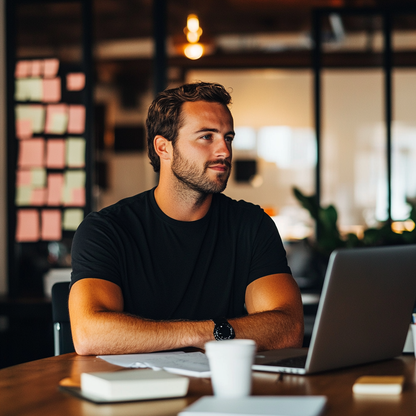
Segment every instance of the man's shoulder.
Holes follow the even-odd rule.
[[[100,216],[108,216],[119,215],[130,210],[136,211],[150,203],[151,196],[154,189],[151,189],[138,194],[133,196],[127,197],[115,203],[101,209],[101,210],[95,213]]]
[[[236,200],[228,196],[221,193],[222,194],[217,194],[217,201],[220,206],[229,208],[229,209],[242,212],[243,213],[247,212],[248,213],[260,213],[258,214],[264,213],[263,209],[259,205],[243,200]]]

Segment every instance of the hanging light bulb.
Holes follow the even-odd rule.
[[[189,59],[196,60],[200,58],[203,54],[204,52],[204,48],[202,44],[198,43],[190,43],[184,48],[184,52],[185,56]]]
[[[189,14],[187,20],[187,27],[188,31],[193,32],[197,32],[199,28],[199,20],[196,14]]]
[[[184,34],[185,32],[189,44],[184,47],[184,53],[187,58],[194,60],[198,59],[202,56],[204,52],[204,48],[202,44],[198,43],[201,36],[203,32],[199,25],[199,20],[196,14],[189,14],[187,18],[187,25],[184,29]]]

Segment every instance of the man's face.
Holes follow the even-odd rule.
[[[233,130],[233,120],[230,112],[227,107],[221,104],[201,101],[187,102],[182,105],[181,113],[183,120],[183,124],[178,133],[178,137],[173,149],[173,159],[171,167],[173,173],[180,182],[189,188],[202,194],[218,193],[223,191],[226,187],[231,170],[232,149],[231,144],[235,134]]]

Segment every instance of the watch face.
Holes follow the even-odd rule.
[[[228,322],[223,323],[215,325],[214,336],[217,340],[222,340],[233,339],[235,336],[234,331],[232,327]]]

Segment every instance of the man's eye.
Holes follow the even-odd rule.
[[[232,136],[226,136],[225,139],[226,141],[231,142],[233,141],[234,137]]]
[[[211,134],[207,134],[201,137],[201,138],[206,140],[210,140],[212,136]]]

